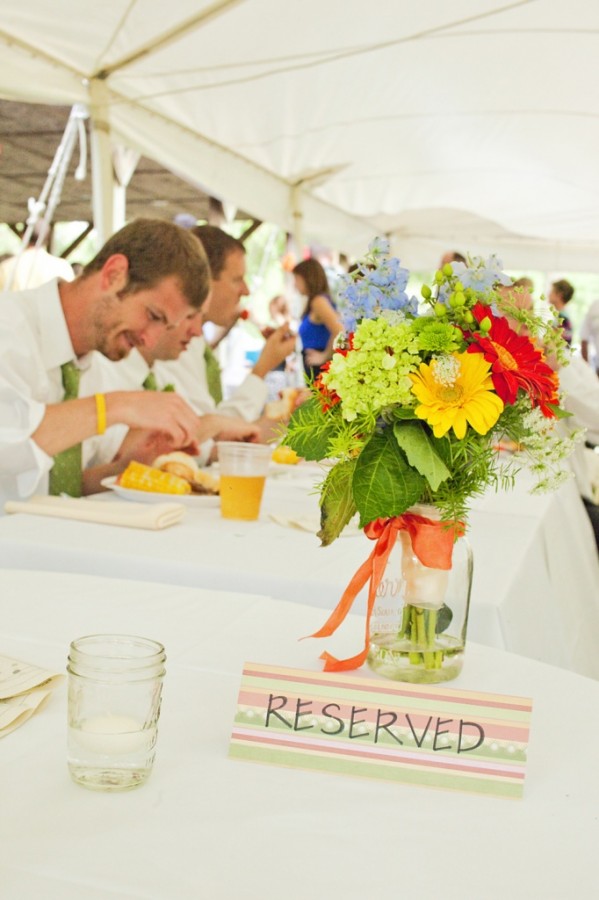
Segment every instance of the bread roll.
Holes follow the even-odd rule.
[[[202,470],[197,470],[194,480],[191,484],[192,489],[194,493],[219,495],[220,489],[219,479]]]
[[[176,451],[171,453],[162,455],[155,459],[153,463],[153,467],[177,476],[184,478],[192,484],[194,481],[199,470],[196,462],[194,458],[188,454],[182,451]]]
[[[194,493],[215,495],[219,493],[219,479],[200,469],[193,457],[182,451],[175,451],[160,456],[154,461],[153,466],[158,469],[186,480]]]
[[[272,420],[289,419],[294,410],[297,397],[299,393],[299,389],[295,388],[286,388],[282,390],[280,399],[276,401],[272,401],[266,404],[265,409],[265,416]]]

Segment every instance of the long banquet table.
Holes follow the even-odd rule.
[[[264,596],[70,574],[4,570],[0,595],[0,653],[63,672],[70,640],[84,633],[132,632],[164,641],[168,656],[155,768],[146,786],[124,794],[96,794],[71,783],[66,770],[66,684],[56,688],[47,706],[21,727],[0,740],[0,895],[3,900],[224,900],[302,900],[309,896],[348,900],[372,896],[387,900],[401,896],[527,900],[531,898],[596,897],[596,850],[598,838],[599,778],[596,760],[599,725],[592,713],[599,701],[598,682],[493,648],[470,644],[463,672],[451,687],[532,697],[533,714],[523,799],[509,800],[229,760],[227,754],[242,666],[246,660],[317,670],[315,642],[295,640],[313,629],[321,617],[315,608],[291,602],[284,604]],[[352,615],[340,642],[355,643],[361,632],[361,621]]]
[[[331,547],[321,548],[315,534],[281,526],[270,519],[269,514],[298,517],[318,522],[317,498],[312,489],[321,472],[310,467],[286,467],[268,481],[259,522],[223,521],[217,508],[187,508],[184,522],[165,531],[153,532],[20,514],[0,517],[0,566],[75,572],[226,590],[239,590],[266,594],[280,600],[301,602],[331,611],[353,573],[370,553],[372,544],[360,533],[338,539]],[[529,482],[523,473],[512,492],[487,494],[475,502],[469,521],[469,535],[475,559],[469,637],[474,640],[599,678],[599,563],[591,528],[573,481],[567,483],[556,493],[532,497],[528,492]],[[98,502],[112,502],[115,495],[97,495]]]

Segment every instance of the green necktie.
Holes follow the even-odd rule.
[[[204,357],[206,368],[206,377],[208,390],[216,405],[220,403],[223,398],[220,366],[217,359],[210,346],[207,343],[204,352]]]
[[[157,391],[158,389],[156,378],[154,372],[150,371],[147,376],[142,385],[145,390]]]
[[[59,453],[54,456],[54,463],[49,476],[49,494],[54,495],[67,494],[74,497],[80,497],[82,493],[82,451],[81,442]],[[65,391],[63,401],[78,398],[80,371],[72,360],[61,366],[62,376],[62,383]]]
[[[159,390],[157,382],[154,372],[150,371],[147,376],[142,385],[145,390],[153,391],[157,391]],[[160,389],[163,392],[175,392],[175,386],[169,383]]]

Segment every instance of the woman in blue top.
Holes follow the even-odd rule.
[[[343,330],[343,326],[330,297],[330,291],[325,271],[317,260],[310,258],[299,263],[292,271],[298,292],[308,299],[301,320],[298,332],[302,343],[302,354],[305,371],[310,381],[317,377],[322,367],[332,356],[335,337]]]

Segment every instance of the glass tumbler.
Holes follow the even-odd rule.
[[[159,642],[136,636],[108,634],[83,636],[71,642],[68,660],[68,767],[73,781],[90,789],[101,791],[120,791],[132,789],[144,783],[150,775],[154,760],[166,654],[163,646]]]

